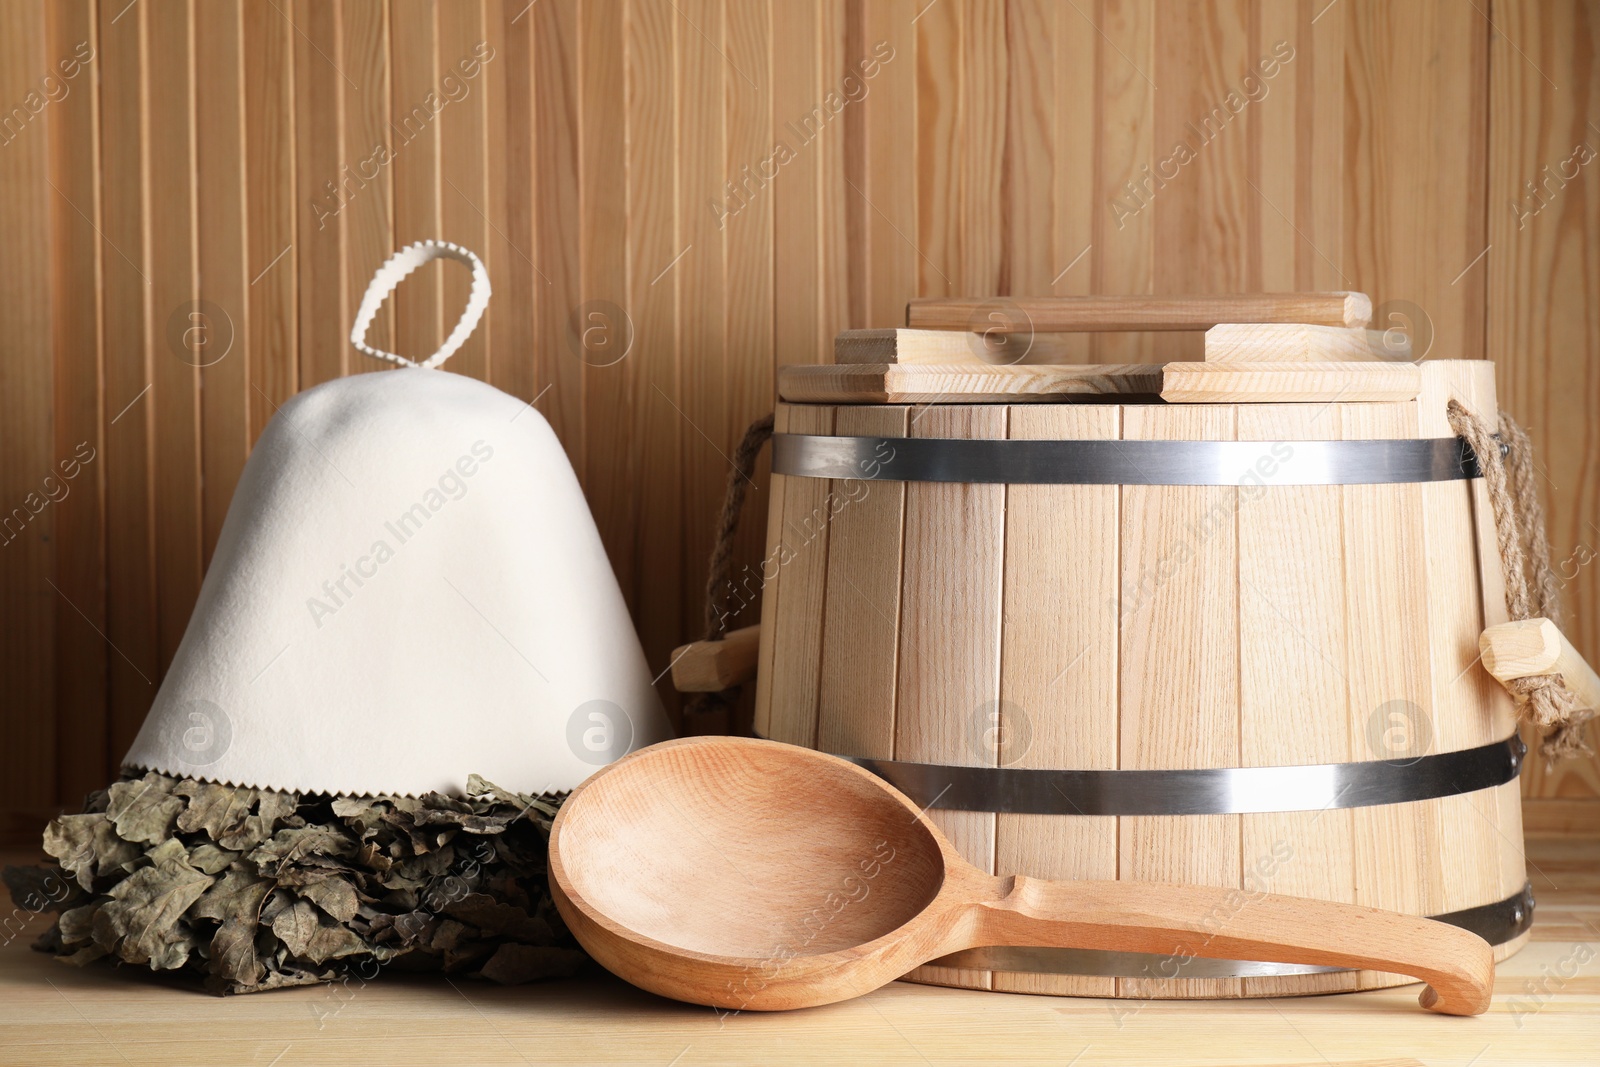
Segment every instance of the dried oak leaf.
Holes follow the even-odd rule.
[[[221,848],[208,842],[204,842],[189,848],[189,860],[192,865],[208,874],[217,874],[229,868],[238,857],[238,853]]]
[[[355,887],[349,882],[337,877],[330,877],[297,887],[297,893],[339,922],[346,923],[356,917],[360,902]]]
[[[503,984],[516,984],[538,979],[573,976],[582,968],[589,958],[583,952],[575,949],[507,943],[501,945],[484,965],[480,973],[481,977]]]
[[[57,922],[62,944],[69,946],[88,943],[93,940],[93,918],[106,901],[98,899],[91,903],[63,912]]]
[[[236,992],[258,988],[266,969],[257,956],[255,943],[258,926],[253,915],[247,918],[232,917],[225,920],[214,934],[209,947],[210,963],[207,982],[214,991],[224,990]]]
[[[236,865],[208,889],[188,912],[189,918],[219,920],[221,924],[209,943],[208,985],[216,992],[252,988],[262,979],[265,969],[258,959],[255,946],[261,904],[272,885],[270,880],[257,877],[243,865]]]
[[[303,857],[314,855],[352,855],[356,849],[352,841],[338,830],[317,826],[307,826],[302,828],[279,829],[270,839],[248,853],[248,858],[266,875],[276,875],[281,868]]]
[[[547,825],[559,811],[558,803],[553,803],[548,799],[526,795],[502,788],[476,774],[469,774],[466,790],[469,800],[484,803],[515,806],[520,814],[528,816],[538,813],[544,816]]]
[[[501,834],[517,816],[515,814],[494,816],[447,809],[427,809],[416,814],[415,821],[418,826],[441,825],[455,826],[474,834]]]
[[[224,922],[234,919],[248,919],[253,927],[258,918],[263,900],[274,884],[271,880],[257,876],[242,865],[236,865],[210,886],[188,911],[189,917],[199,919],[210,919]]]
[[[239,852],[251,850],[272,836],[282,821],[294,813],[299,800],[296,794],[259,790],[184,779],[174,788],[173,793],[188,800],[187,806],[177,819],[178,830],[188,833],[204,831],[210,839],[225,848]]]
[[[393,866],[394,861],[374,844],[369,842],[361,846],[356,858],[357,865],[370,871],[380,877]]]
[[[151,865],[135,872],[110,890],[111,899],[93,915],[94,942],[129,963],[148,963],[152,969],[175,969],[183,966],[199,943],[181,919],[184,913],[216,880],[189,864],[181,841],[168,840],[149,854]]]
[[[320,984],[335,980],[341,975],[337,968],[315,969],[303,968],[290,965],[264,966],[266,975],[253,985],[228,983],[224,981],[208,981],[208,987],[217,992],[245,993]]]
[[[272,931],[282,942],[292,956],[319,963],[365,951],[366,946],[356,934],[307,900],[299,899],[280,912],[272,922]]]
[[[175,822],[185,806],[183,798],[172,794],[173,780],[151,771],[141,779],[115,783],[108,789],[109,801],[106,813],[121,838],[128,842],[160,845],[171,836]]]
[[[93,892],[95,878],[129,870],[144,849],[120,837],[111,821],[104,812],[59,816],[46,827],[43,840],[44,849],[71,875],[85,891]]]
[[[390,813],[391,809],[388,803],[380,798],[365,797],[361,798],[340,796],[331,802],[332,813],[347,824],[352,825],[364,839],[383,823],[384,817]]]

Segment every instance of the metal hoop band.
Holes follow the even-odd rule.
[[[1107,816],[1224,814],[1327,810],[1429,800],[1501,785],[1516,778],[1527,746],[1515,735],[1479,747],[1402,759],[1314,765],[1201,769],[1137,770],[1073,770],[953,766],[842,756],[888,781],[920,807],[1001,813]]]
[[[772,471],[789,476],[847,479],[976,483],[1129,485],[1292,486],[1420,483],[1481,477],[1473,451],[1459,438],[1392,440],[1263,442],[1078,440],[991,440],[857,437],[774,434]]]
[[[1113,952],[1100,950],[1016,947],[972,949],[935,960],[933,966],[1007,972],[1109,977],[1194,979],[1280,976],[1339,972],[1348,969],[1304,965],[1187,957],[1177,953],[1169,955]],[[1531,928],[1535,903],[1530,884],[1504,900],[1430,918],[1472,931],[1493,946],[1507,943]]]

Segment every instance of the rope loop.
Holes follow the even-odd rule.
[[[1494,516],[1497,547],[1505,580],[1507,612],[1513,621],[1544,617],[1561,625],[1560,587],[1550,563],[1550,549],[1543,506],[1538,497],[1530,438],[1509,414],[1500,411],[1497,428],[1453,398],[1446,409],[1451,427],[1472,448],[1484,476]],[[1584,731],[1595,710],[1582,708],[1560,675],[1552,674],[1515,679],[1507,684],[1523,718],[1542,733],[1541,751],[1549,761],[1588,753]]]

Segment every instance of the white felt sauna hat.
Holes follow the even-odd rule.
[[[362,303],[351,337],[358,350],[402,367],[328,381],[291,398],[268,424],[242,472],[186,634],[124,764],[171,774],[281,790],[365,795],[463,791],[469,772],[524,792],[570,789],[606,762],[669,735],[634,627],[575,475],[558,440],[537,409],[482,382],[437,369],[470,335],[489,301],[489,281],[478,257],[456,245],[422,241],[401,250],[379,269]],[[470,265],[473,283],[467,311],[440,350],[420,364],[369,347],[363,338],[381,302],[411,271],[439,256]]]

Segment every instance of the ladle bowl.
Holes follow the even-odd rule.
[[[557,908],[582,946],[606,968],[634,985],[673,999],[727,1009],[778,1010],[833,1003],[869,992],[940,956],[972,948],[999,946],[1060,947],[1374,969],[1413,976],[1428,983],[1421,1004],[1446,1014],[1479,1014],[1487,1008],[1493,976],[1492,950],[1480,937],[1445,923],[1352,905],[1214,887],[1115,881],[1054,882],[1023,876],[991,876],[968,864],[918,807],[891,786],[848,761],[795,746],[751,738],[695,737],[650,746],[600,770],[570,795],[556,818],[550,840],[550,885]]]

